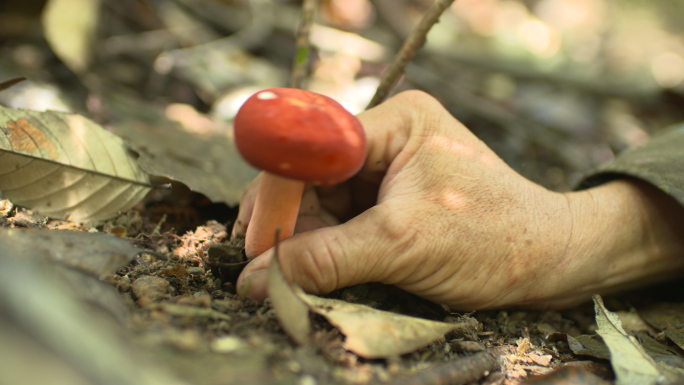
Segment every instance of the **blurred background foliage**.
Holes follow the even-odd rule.
[[[684,119],[684,0],[457,0],[430,32],[426,44],[407,69],[398,90],[417,88],[432,94],[513,167],[531,180],[557,190],[569,190],[585,171],[610,159],[626,148],[638,145],[669,125]],[[153,126],[160,142],[164,142],[163,128],[172,123],[200,138],[207,135],[231,135],[230,122],[243,100],[261,88],[286,85],[295,49],[294,38],[302,3],[295,1],[255,0],[6,0],[0,3],[0,81],[23,75],[31,80],[0,93],[0,104],[17,108],[67,110],[82,113],[118,133],[131,120]],[[354,113],[360,112],[372,97],[384,69],[432,1],[424,0],[323,0],[311,34],[312,56],[308,89],[334,97]]]

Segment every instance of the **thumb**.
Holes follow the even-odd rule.
[[[279,260],[282,272],[289,282],[295,282],[307,292],[317,294],[324,294],[343,287],[365,282],[380,281],[387,276],[388,272],[381,259],[389,244],[386,235],[381,234],[382,228],[377,206],[344,224],[301,233],[283,241],[278,247]],[[262,302],[267,296],[267,285],[266,270],[274,254],[273,247],[251,261],[244,269],[237,282],[238,294],[247,296]]]

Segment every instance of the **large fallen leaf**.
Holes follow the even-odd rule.
[[[161,120],[150,124],[140,121],[130,121],[117,124],[114,131],[129,140],[140,155],[138,161],[141,167],[151,175],[162,176],[181,182],[194,191],[202,193],[214,202],[222,202],[232,206],[238,203],[245,189],[258,172],[243,161],[229,136],[225,134],[195,134],[185,131],[173,122]]]
[[[122,211],[128,210],[142,199],[150,189],[148,176],[138,165],[133,155],[129,153],[121,139],[81,115],[54,111],[41,112],[21,109],[16,110],[0,107],[0,190],[4,196],[15,204],[35,209],[45,215],[77,221],[97,221],[112,217]]]
[[[268,290],[277,318],[285,330],[293,339],[301,344],[307,341],[311,331],[308,321],[308,313],[302,303],[310,310],[324,317],[345,335],[344,348],[366,358],[385,358],[400,355],[414,351],[436,340],[455,329],[466,326],[466,323],[446,323],[427,320],[375,309],[368,306],[332,299],[322,298],[307,294],[295,284],[289,284],[284,277],[275,255],[268,269]]]
[[[128,305],[118,290],[108,282],[90,274],[64,266],[50,266],[54,271],[55,279],[60,280],[64,285],[66,289],[70,289],[71,296],[89,304],[94,305],[108,312],[123,326],[127,324],[128,310]]]
[[[7,259],[18,259],[38,265],[48,265],[54,279],[61,281],[65,289],[71,289],[71,296],[92,304],[95,304],[108,311],[121,323],[125,324],[126,308],[117,290],[101,280],[129,262],[144,250],[134,247],[125,240],[110,234],[60,230],[16,229],[0,228],[0,257]]]
[[[42,22],[45,38],[54,52],[71,70],[78,73],[87,69],[92,57],[92,43],[98,24],[98,16],[100,5],[100,0],[49,0],[44,8],[42,16]]]
[[[7,255],[11,255],[27,259],[49,261],[77,269],[93,276],[101,278],[113,273],[119,268],[127,264],[136,256],[144,252],[125,240],[110,234],[100,233],[93,233],[65,230],[6,229],[0,227],[0,244]]]
[[[598,327],[597,333],[601,336],[610,351],[611,364],[615,373],[617,385],[652,385],[666,383],[665,374],[652,358],[646,353],[636,338],[626,333],[618,316],[606,309],[600,296],[594,295],[594,300],[596,316],[596,320]]]
[[[175,376],[173,369],[160,366],[155,359],[130,342],[124,332],[106,313],[95,311],[83,301],[75,299],[72,292],[56,274],[52,266],[14,257],[4,247],[0,247],[0,340],[1,384],[62,384],[180,385],[189,383]]]

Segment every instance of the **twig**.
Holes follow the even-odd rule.
[[[161,228],[162,226],[165,222],[167,218],[167,214],[163,214],[163,216],[155,227],[151,234],[151,235],[155,235],[160,234]]]
[[[281,226],[279,225],[275,227],[274,236],[275,237],[274,244],[274,251],[273,256],[279,263],[279,254],[280,240]]]
[[[296,53],[294,59],[289,85],[293,88],[304,88],[306,79],[308,74],[308,70],[310,51],[309,35],[311,27],[313,23],[317,7],[317,0],[304,0],[302,7],[302,12],[299,27],[296,36]]]
[[[481,352],[470,356],[456,359],[422,371],[408,378],[398,380],[392,383],[396,385],[421,385],[430,384],[457,385],[474,383],[493,372],[499,371],[501,367],[499,360],[500,356],[506,353],[505,348],[496,348]]]
[[[0,91],[2,91],[7,89],[27,79],[26,77],[18,77],[6,81],[1,83],[0,84]]]
[[[385,73],[375,94],[366,108],[367,110],[381,103],[387,96],[394,87],[403,73],[406,66],[411,60],[417,51],[424,45],[427,34],[431,28],[439,19],[442,14],[456,0],[436,0],[427,12],[423,18],[406,40],[391,65]]]

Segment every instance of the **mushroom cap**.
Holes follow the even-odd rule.
[[[330,185],[342,182],[354,175],[363,165],[366,153],[366,138],[360,121],[331,98],[310,91],[288,88],[272,88],[258,92],[250,97],[239,110],[234,121],[234,137],[237,148],[244,159],[254,167],[284,177],[318,185]]]

